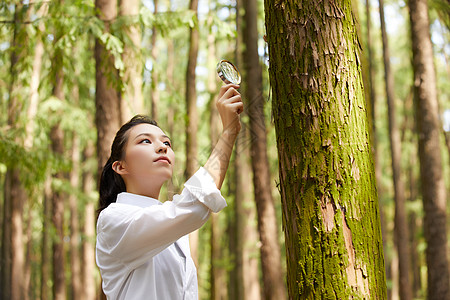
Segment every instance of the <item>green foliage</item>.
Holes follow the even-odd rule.
[[[48,155],[46,149],[38,148],[27,149],[20,143],[16,142],[16,136],[21,134],[20,130],[10,130],[12,129],[6,131],[0,130],[0,173],[4,174],[8,168],[12,168],[19,169],[26,188],[31,189],[36,184],[42,182],[45,178],[46,172],[52,164],[56,162],[51,155]]]

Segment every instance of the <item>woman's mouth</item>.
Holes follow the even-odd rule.
[[[170,159],[166,156],[160,156],[162,157],[158,157],[154,162],[161,162],[169,164],[171,164]]]

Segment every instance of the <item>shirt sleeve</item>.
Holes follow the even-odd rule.
[[[97,226],[97,251],[101,252],[108,256],[118,259],[124,264],[132,269],[147,261],[151,257],[155,255],[183,236],[201,227],[207,220],[211,211],[217,212],[226,207],[227,203],[217,188],[211,174],[201,166],[198,171],[187,180],[181,193],[174,195],[173,201],[167,201],[159,205],[154,205],[143,208],[137,206],[127,205],[126,209],[113,203],[99,215]]]

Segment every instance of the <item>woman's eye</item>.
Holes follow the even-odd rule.
[[[171,147],[171,143],[167,141],[164,143],[167,143],[168,146]]]
[[[149,139],[145,139],[140,142],[142,143],[151,143]]]

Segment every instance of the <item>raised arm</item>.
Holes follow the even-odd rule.
[[[222,121],[223,130],[216,145],[204,166],[204,167],[211,175],[218,189],[220,189],[224,180],[234,144],[241,127],[239,114],[243,111],[243,105],[240,93],[236,90],[240,85],[228,84],[221,87],[216,104],[218,110]]]

